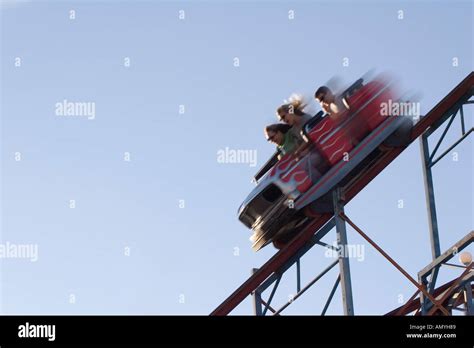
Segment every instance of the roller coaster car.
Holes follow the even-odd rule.
[[[391,83],[386,79],[378,77],[365,84],[363,80],[359,79],[341,95],[347,109],[339,113],[335,119],[320,112],[304,125],[301,134],[305,142],[302,147],[293,153],[286,154],[279,159],[276,152],[255,176],[254,181],[258,184],[241,205],[238,211],[239,220],[254,232],[250,239],[253,243],[252,248],[257,251],[272,242],[277,246],[287,242],[303,229],[310,220],[318,214],[332,212],[332,191],[337,186],[342,186],[362,172],[371,164],[370,159],[380,153],[380,145],[389,138],[393,138],[395,132],[412,120],[407,117],[383,115],[381,111],[384,104],[399,100]],[[315,161],[315,155],[323,159]]]

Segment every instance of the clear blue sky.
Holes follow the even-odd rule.
[[[246,164],[220,164],[216,153],[223,148],[257,150],[260,166],[275,149],[263,139],[263,126],[275,121],[274,109],[294,91],[312,95],[315,89],[337,74],[348,84],[372,68],[392,72],[401,79],[403,88],[422,93],[421,113],[425,113],[473,69],[473,1],[235,1],[224,5],[216,1],[169,2],[165,1],[25,1],[1,1],[1,50],[2,186],[1,243],[38,244],[39,252],[37,263],[24,259],[1,259],[1,314],[208,314],[249,276],[251,268],[260,266],[276,251],[270,246],[256,254],[250,249],[249,232],[236,218],[237,207],[253,187],[250,180],[256,169]],[[419,146],[417,141],[346,207],[347,215],[414,276],[431,260]],[[473,228],[473,137],[457,147],[459,161],[453,161],[451,154],[433,169],[443,251]],[[349,230],[349,243],[365,245],[365,258],[361,262],[351,259],[355,314],[382,314],[398,306],[400,295],[407,300],[416,288],[353,231]],[[335,269],[289,308],[286,313],[319,314],[337,274]],[[55,116],[55,104],[63,100],[96,102],[95,120]],[[303,281],[308,281],[330,262],[322,248],[312,250],[303,260]],[[294,290],[294,274],[289,272],[274,300],[281,305]],[[339,291],[327,313],[342,314]],[[457,122],[447,137],[447,145],[459,137],[461,128]],[[250,298],[233,313],[252,314]],[[472,127],[473,108],[466,109],[467,127]],[[457,274],[449,271],[440,275],[440,284]],[[124,151],[131,153],[131,162],[123,161]],[[185,10],[186,20],[177,19],[180,9]],[[295,20],[288,20],[288,10],[295,10]],[[333,231],[324,241],[331,243],[336,239]],[[124,67],[124,57],[130,57],[131,67]],[[233,67],[233,58],[239,57],[240,67]],[[349,67],[342,67],[343,57],[349,58]],[[70,199],[76,200],[76,209],[69,209]],[[22,161],[15,161],[15,152],[21,152]],[[15,58],[21,57],[21,67],[15,67]],[[185,114],[179,114],[179,105],[185,105]],[[76,19],[70,20],[70,10],[75,10]],[[458,67],[453,67],[453,57],[458,57]],[[405,208],[397,208],[401,198]],[[178,200],[186,200],[182,210]],[[398,19],[400,9],[405,17]]]

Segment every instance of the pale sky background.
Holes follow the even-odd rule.
[[[245,164],[218,164],[217,152],[223,148],[257,150],[260,167],[275,149],[264,140],[262,127],[275,121],[275,108],[294,91],[309,95],[336,74],[349,84],[370,69],[390,71],[400,79],[404,89],[422,93],[421,110],[425,114],[473,69],[473,1],[235,1],[223,4],[216,1],[35,1],[27,2],[1,1],[1,144],[2,156],[1,243],[38,244],[39,260],[1,259],[1,314],[208,314],[249,276],[251,268],[260,266],[276,252],[271,246],[255,254],[248,239],[251,233],[237,220],[237,208],[253,187],[250,180],[257,169]],[[413,276],[431,260],[419,145],[416,141],[346,207],[346,214]],[[458,162],[450,154],[433,168],[442,251],[473,229],[473,145],[472,136],[457,148]],[[400,305],[400,295],[406,301],[417,289],[348,227],[349,243],[365,245],[364,261],[351,260],[355,314],[383,314]],[[337,267],[283,313],[294,314],[320,314],[337,274]],[[96,119],[55,116],[55,104],[63,100],[96,102]],[[303,282],[308,282],[332,261],[324,256],[325,248],[316,247],[302,260]],[[284,278],[272,304],[281,306],[295,290],[295,273],[290,271]],[[327,314],[342,314],[341,298],[338,290]],[[459,120],[446,137],[445,148],[460,137]],[[251,314],[253,310],[250,297],[232,313]],[[440,274],[438,285],[455,277],[460,271],[447,269]],[[467,128],[472,127],[473,105],[465,108]],[[334,230],[324,240],[329,244],[335,240]],[[185,10],[186,20],[178,20],[178,10]],[[131,153],[131,162],[123,161],[124,151]],[[288,20],[288,10],[295,10],[295,20]],[[124,67],[124,57],[130,57],[131,67]],[[69,19],[69,10],[76,10],[76,19]],[[76,200],[76,209],[69,209],[69,200]],[[233,67],[233,58],[239,57],[240,67]],[[349,67],[342,67],[343,57],[349,58]],[[22,161],[15,161],[15,152],[21,152]],[[21,58],[21,67],[14,67],[16,57]],[[178,114],[180,104],[185,105],[185,114]],[[179,208],[179,200],[185,200],[185,209]],[[402,198],[405,208],[397,208]],[[453,57],[460,63],[453,68]],[[405,17],[398,19],[400,9]]]

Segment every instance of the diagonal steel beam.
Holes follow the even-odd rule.
[[[421,285],[414,279],[392,258],[379,246],[348,218],[344,213],[340,213],[341,218],[342,218],[352,227],[368,242],[378,251],[393,265],[411,282],[439,309],[446,315],[450,315],[450,313],[435,300],[432,295],[427,292],[425,288]]]

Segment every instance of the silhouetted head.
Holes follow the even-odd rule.
[[[303,110],[306,105],[303,101],[302,97],[298,95],[294,95],[292,100],[288,103],[282,105],[278,108],[276,113],[279,120],[291,126],[295,125],[299,122],[299,118],[305,114]]]
[[[332,91],[326,86],[320,86],[315,93],[315,98],[317,99],[321,106],[324,111],[329,113],[330,111],[330,104],[335,102],[335,97]]]
[[[265,127],[265,135],[268,141],[273,143],[277,145],[283,145],[285,137],[285,135],[291,127],[290,125],[281,123],[276,123],[278,124],[273,124]]]

